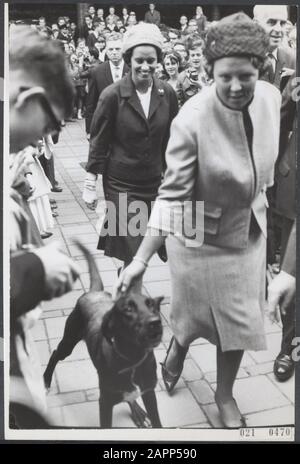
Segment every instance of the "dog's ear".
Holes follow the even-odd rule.
[[[104,336],[108,341],[110,343],[112,343],[112,339],[114,335],[115,317],[115,312],[113,307],[112,309],[107,312],[103,317],[102,324],[101,329],[102,327],[102,332]]]
[[[164,298],[164,296],[158,296],[160,297],[155,297],[154,299],[155,305],[159,311],[160,309],[160,305]]]

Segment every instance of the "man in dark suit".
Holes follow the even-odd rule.
[[[90,16],[90,15],[86,14],[84,18],[84,23],[82,27],[82,35],[85,39],[86,41],[91,31],[92,33],[93,27],[93,22]]]
[[[282,93],[290,75],[294,72],[296,65],[296,55],[295,50],[282,46],[286,24],[288,19],[288,14],[286,5],[256,5],[253,10],[254,19],[264,26],[268,33],[270,41],[268,50],[269,66],[262,79],[274,84]],[[275,185],[267,190],[267,195],[269,206],[267,215],[268,229],[267,252],[267,262],[272,265],[276,262],[276,251],[280,242],[278,221],[275,208],[277,184],[275,179]]]
[[[90,51],[93,47],[94,48],[96,42],[97,42],[102,29],[102,28],[99,21],[97,20],[95,20],[93,24],[93,29],[89,34],[86,40],[86,44]]]
[[[292,74],[283,92],[283,101],[281,111],[281,126],[279,150],[279,156],[277,161],[276,170],[277,191],[276,192],[276,212],[281,216],[281,271],[268,288],[268,296],[271,312],[275,318],[279,319],[275,307],[279,304],[282,323],[282,341],[280,351],[274,363],[274,375],[280,381],[286,381],[292,376],[294,369],[294,362],[292,358],[292,351],[293,347],[292,342],[295,335],[295,283],[296,261],[296,162],[296,103],[292,97],[292,93],[295,85],[294,76]]]
[[[295,304],[296,282],[296,222],[294,221],[289,235],[280,273],[273,279],[268,287],[268,298],[269,312],[273,320],[280,320],[278,309],[279,307],[283,326],[281,350],[274,363],[273,369],[275,377],[280,381],[286,381],[293,375],[294,369],[294,362],[292,356],[293,345],[292,344],[295,334]]]
[[[268,54],[270,61],[270,66],[268,72],[263,78],[273,84],[282,91],[287,81],[287,79],[292,73],[296,66],[296,55],[295,50],[287,47],[283,47],[282,43],[284,35],[284,29],[288,20],[287,9],[286,5],[256,5],[253,11],[254,15],[254,19],[261,23],[265,27],[269,34],[270,42]]]
[[[155,9],[155,4],[151,3],[153,4],[149,4],[149,12],[148,10],[145,14],[144,21],[147,23],[154,24],[158,26],[160,25],[161,19],[160,12]]]
[[[128,67],[124,62],[122,58],[122,40],[120,34],[114,33],[107,39],[106,54],[109,60],[100,64],[96,67],[92,73],[90,81],[86,107],[86,129],[87,137],[89,138],[91,124],[94,112],[96,108],[98,100],[102,92],[105,88],[123,77],[128,71]]]
[[[276,320],[276,305],[280,306],[282,325],[282,339],[281,348],[273,367],[275,377],[280,381],[286,381],[292,376],[294,369],[294,363],[292,357],[292,341],[295,334],[295,299],[293,298],[287,301],[286,295],[290,295],[290,288],[293,277],[288,275],[285,271],[286,264],[292,254],[293,241],[292,239],[295,234],[295,223],[296,212],[295,197],[296,175],[296,132],[295,121],[296,105],[292,98],[293,84],[293,77],[296,65],[296,55],[294,50],[282,46],[284,31],[288,18],[286,5],[255,5],[254,10],[254,18],[266,28],[269,33],[270,41],[268,56],[270,60],[269,72],[263,77],[282,91],[281,125],[279,155],[276,166],[275,186],[268,190],[268,198],[270,206],[268,213],[268,261],[271,265],[275,260],[275,253],[277,245],[280,241],[281,255],[281,271],[268,288],[268,298],[271,309],[271,314]],[[280,218],[281,227],[279,241],[275,233],[275,221]],[[294,243],[294,256],[296,252]]]

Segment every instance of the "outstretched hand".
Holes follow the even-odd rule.
[[[59,242],[52,242],[52,243],[33,250],[32,252],[38,256],[42,262],[45,273],[45,299],[51,299],[63,295],[72,289],[73,285],[80,273],[80,268],[77,263],[64,253]]]
[[[286,315],[286,312],[289,307],[295,296],[296,284],[296,278],[287,273],[282,270],[271,282],[268,287],[268,304],[269,316],[272,321],[280,322],[280,312],[282,315]]]

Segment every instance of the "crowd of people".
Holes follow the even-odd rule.
[[[120,259],[124,264],[116,288],[116,294],[132,288],[140,292],[143,274],[152,255],[157,251],[163,262],[168,260],[172,282],[171,325],[174,334],[162,366],[162,374],[167,392],[172,392],[181,374],[189,346],[197,337],[204,337],[217,346],[217,388],[215,398],[224,427],[234,428],[246,425],[233,396],[233,388],[244,350],[266,350],[263,322],[267,263],[276,274],[268,289],[271,318],[278,319],[279,303],[283,328],[281,349],[274,363],[274,373],[281,382],[293,375],[292,342],[295,331],[294,318],[295,300],[295,102],[291,99],[295,72],[295,27],[289,23],[286,6],[259,5],[254,8],[254,20],[241,12],[210,24],[198,5],[193,18],[179,17],[178,30],[164,25],[154,4],[150,4],[143,21],[138,21],[134,12],[123,8],[120,18],[111,6],[106,17],[104,9],[91,6],[80,29],[66,17],[59,17],[56,24],[48,25],[43,17],[35,29],[18,26],[11,28],[10,57],[11,224],[11,311],[12,315],[11,362],[12,376],[24,378],[22,388],[34,393],[33,402],[44,404],[41,375],[32,373],[34,350],[28,354],[22,342],[30,333],[30,325],[38,317],[37,304],[69,291],[79,272],[75,264],[59,250],[58,245],[44,245],[41,236],[51,224],[45,220],[53,214],[47,194],[56,187],[53,162],[54,142],[65,121],[84,118],[89,147],[83,198],[88,208],[95,210],[97,205],[96,184],[101,175],[105,199],[116,206],[117,231],[126,231],[133,214],[129,213],[132,202],[141,201],[146,207],[142,223],[147,224],[139,235],[107,232],[108,217],[102,226],[98,246],[106,255]],[[187,200],[204,201],[204,240],[201,246],[187,246],[186,237],[179,237],[164,219]],[[24,425],[14,402],[12,413],[15,426]],[[38,196],[31,176],[38,180],[37,170],[44,183]],[[119,196],[125,193],[127,210],[119,208]],[[280,270],[275,264],[280,249]],[[32,158],[31,146],[39,147]],[[266,219],[267,196],[270,205]]]
[[[112,35],[117,34],[122,42],[125,32],[136,24],[149,23],[157,25],[162,33],[164,58],[157,68],[156,73],[159,78],[168,81],[177,91],[180,106],[191,96],[198,92],[204,86],[210,83],[203,66],[203,49],[207,32],[210,26],[217,23],[208,21],[200,5],[195,8],[194,15],[190,18],[184,15],[178,17],[178,28],[169,27],[161,21],[161,16],[154,4],[150,4],[143,18],[137,20],[136,13],[123,7],[121,16],[116,16],[114,7],[109,7],[108,12],[103,8],[97,8],[92,5],[88,7],[88,11],[84,18],[84,24],[77,26],[75,22],[71,22],[69,17],[59,16],[55,24],[48,24],[43,16],[38,20],[37,29],[45,35],[61,42],[68,58],[69,66],[76,88],[76,98],[72,117],[80,120],[84,117],[89,86],[89,80],[93,69],[96,65],[109,59],[106,51],[107,41],[111,39]],[[287,20],[284,29],[283,43],[288,47],[296,48],[296,26]]]

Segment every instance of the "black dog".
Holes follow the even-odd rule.
[[[126,296],[122,296],[114,303],[110,294],[103,291],[103,285],[95,262],[91,254],[83,245],[76,241],[77,246],[82,250],[88,262],[91,282],[90,290],[79,298],[75,308],[67,319],[63,337],[56,350],[52,353],[44,375],[45,386],[49,389],[54,370],[58,361],[63,360],[72,353],[73,349],[80,340],[85,340],[91,359],[98,373],[100,392],[100,423],[102,428],[110,428],[112,424],[112,411],[115,404],[124,401],[129,403],[134,421],[138,427],[147,426],[147,415],[135,400],[140,394],[153,427],[157,428],[161,426],[155,393],[155,388],[157,380],[156,371],[156,361],[152,350],[160,343],[162,335],[162,326],[159,311],[162,297],[153,299],[136,293],[129,292]]]

